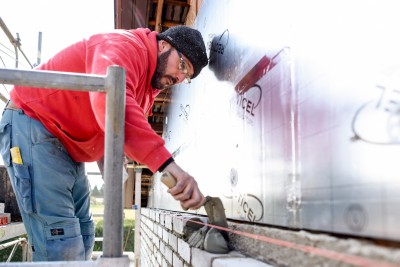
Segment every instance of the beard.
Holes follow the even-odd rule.
[[[169,75],[165,75],[165,74],[167,67],[167,62],[170,55],[172,51],[171,47],[169,50],[165,52],[158,56],[156,69],[151,81],[151,85],[155,88],[161,90],[167,89],[177,82],[176,78],[173,77]],[[170,78],[173,82],[173,84],[169,85],[164,84],[160,81],[163,77]]]

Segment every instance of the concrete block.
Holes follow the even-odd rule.
[[[176,267],[183,267],[184,265],[184,264],[183,260],[179,258],[179,257],[175,252],[173,255],[173,266]]]
[[[240,267],[244,266],[249,267],[273,267],[273,266],[257,260],[250,258],[237,258],[226,257],[222,258],[218,258],[213,261],[211,267]]]
[[[178,253],[185,261],[190,262],[191,258],[191,249],[188,243],[186,242],[182,239],[178,239]]]

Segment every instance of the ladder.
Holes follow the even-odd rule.
[[[78,266],[129,266],[129,261],[128,257],[123,255],[123,226],[122,171],[124,151],[123,152],[124,134],[125,110],[125,71],[122,67],[116,66],[109,66],[105,76],[62,72],[32,70],[0,69],[0,83],[43,88],[55,88],[65,90],[93,91],[106,93],[106,111],[104,173],[105,190],[104,193],[104,222],[103,235],[104,239],[103,246],[103,255],[95,261],[43,262],[15,263],[0,263],[0,266]]]

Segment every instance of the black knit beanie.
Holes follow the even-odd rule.
[[[187,57],[193,66],[194,72],[192,78],[195,78],[200,72],[208,63],[205,45],[201,34],[198,30],[185,26],[180,25],[178,26],[172,27],[163,32],[158,34],[157,37],[158,40],[164,40],[171,44],[176,49]]]

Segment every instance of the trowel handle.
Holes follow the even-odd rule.
[[[161,181],[169,188],[171,188],[175,186],[177,182],[176,178],[170,173],[169,172],[165,172],[162,174]]]

